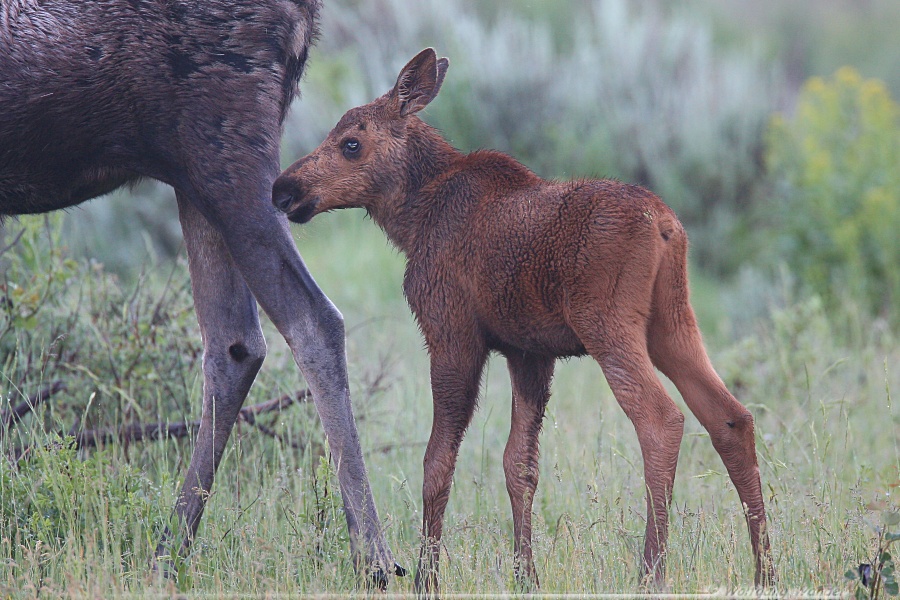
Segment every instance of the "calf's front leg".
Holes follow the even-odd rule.
[[[512,411],[510,435],[505,450],[503,460],[507,490],[511,501],[514,531],[514,567],[517,583],[524,588],[540,585],[538,576],[534,568],[532,550],[532,508],[539,477],[539,435],[549,395],[554,366],[554,358],[523,353],[512,353],[506,356],[512,383]]]
[[[472,339],[472,343],[451,351],[428,344],[432,355],[431,377],[434,411],[432,430],[424,458],[423,493],[423,539],[415,581],[415,588],[419,594],[432,595],[438,593],[438,570],[444,513],[447,505],[460,444],[475,409],[481,376],[487,353],[482,344]]]

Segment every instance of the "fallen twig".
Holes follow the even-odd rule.
[[[2,439],[3,435],[15,425],[19,423],[26,415],[32,412],[41,404],[55,394],[66,389],[65,383],[61,381],[55,381],[39,390],[37,394],[24,400],[8,411],[0,410],[0,439]]]
[[[195,434],[200,426],[200,420],[179,422],[161,422],[146,424],[141,423],[125,425],[119,428],[105,428],[79,431],[73,434],[76,449],[93,447],[112,442],[125,442],[179,438]],[[257,426],[265,433],[270,435],[274,432],[256,423],[257,417],[264,414],[279,411],[296,403],[308,401],[312,394],[307,388],[292,395],[286,395],[241,409],[238,419]],[[13,461],[18,462],[27,456],[34,448],[31,444],[16,449],[13,454]],[[274,435],[280,440],[280,436]]]
[[[377,453],[386,454],[395,450],[404,448],[423,447],[427,445],[427,442],[423,441],[410,441],[412,442],[396,443],[390,443],[377,447],[371,449],[365,452],[366,456]]]

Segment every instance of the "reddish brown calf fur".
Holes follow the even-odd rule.
[[[673,381],[712,439],[746,508],[758,584],[771,584],[773,576],[751,414],[731,395],[709,362],[688,297],[686,232],[670,208],[646,189],[609,180],[545,181],[507,155],[487,150],[464,155],[447,144],[436,131],[415,116],[438,92],[449,63],[426,48],[403,69],[393,90],[371,103],[348,111],[317,150],[289,167],[274,184],[274,202],[295,222],[306,222],[319,212],[362,206],[408,259],[403,289],[424,335],[431,358],[434,422],[424,461],[424,539],[416,581],[418,590],[436,591],[441,530],[458,449],[475,408],[483,367],[490,350],[506,356],[513,389],[511,430],[503,461],[513,514],[516,573],[521,581],[537,583],[531,552],[532,501],[538,481],[538,440],[556,358],[590,354],[602,368],[615,397],[633,423],[641,445],[647,491],[647,523],[642,571],[662,583],[669,508],[684,418],[655,375],[654,366]]]

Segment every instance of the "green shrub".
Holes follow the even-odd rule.
[[[761,180],[763,135],[782,83],[776,70],[752,43],[726,50],[716,46],[710,23],[681,10],[661,10],[657,5],[624,0],[514,4],[493,11],[464,0],[358,2],[354,0],[336,0],[325,5],[321,39],[312,58],[301,101],[294,108],[285,138],[285,164],[316,147],[344,111],[384,93],[392,85],[402,64],[425,45],[450,58],[451,68],[439,99],[429,107],[424,117],[460,149],[494,148],[510,153],[542,176],[568,178],[583,176],[615,177],[648,186],[673,207],[691,231],[695,262],[722,271],[732,270],[743,255],[733,235]]]
[[[0,266],[0,414],[4,415],[46,389],[55,389],[54,396],[6,433],[0,423],[0,451],[17,452],[21,447],[43,442],[46,435],[78,434],[88,429],[108,439],[110,430],[124,425],[184,422],[199,419],[202,393],[202,342],[194,310],[188,268],[183,256],[157,264],[146,264],[124,282],[98,261],[72,257],[72,250],[63,244],[65,226],[62,212],[46,216],[25,216],[5,222],[0,234]],[[272,349],[264,367],[257,378],[250,402],[259,402],[302,390],[302,380],[287,348],[283,344]],[[311,406],[290,411],[304,429],[318,418]],[[277,344],[278,336],[270,322],[261,313],[261,320],[267,339]],[[306,441],[320,442],[311,434]]]
[[[199,418],[201,390],[201,340],[194,313],[187,267],[182,259],[159,268],[148,264],[134,282],[123,283],[96,261],[69,258],[69,249],[61,245],[62,213],[6,220],[0,234],[0,599],[16,593],[54,597],[66,595],[65,580],[88,582],[91,587],[74,590],[68,594],[105,597],[104,588],[124,590],[154,580],[147,567],[164,525],[169,523],[178,477],[183,473],[192,445],[191,439],[150,442],[130,439],[123,426],[189,422]],[[222,461],[240,464],[241,436],[251,436],[254,467],[270,464],[276,457],[291,465],[306,456],[317,462],[325,444],[312,402],[256,419],[255,427],[238,428]],[[307,482],[302,476],[291,493],[302,499],[301,510],[291,506],[291,528],[304,531],[315,516],[319,544],[330,558],[348,545],[337,486],[326,464],[318,469],[310,491],[316,502],[304,496]],[[241,476],[228,467],[219,473],[223,509],[213,501],[205,521],[229,522],[211,542],[207,537],[194,545],[194,556],[210,549],[211,561],[219,560],[218,546],[232,548],[241,542],[229,532],[241,513]],[[299,382],[296,366],[287,351],[274,352],[253,388],[256,401],[297,391]],[[366,396],[355,395],[358,421],[366,421]],[[30,403],[35,407],[18,419],[10,417],[13,411]],[[50,393],[42,403],[33,402],[40,392]],[[265,482],[270,471],[253,474]],[[178,585],[190,585],[190,573]],[[237,502],[227,494],[236,489]]]
[[[775,116],[770,126],[767,142],[767,163],[778,184],[772,209],[778,242],[775,249],[805,286],[831,301],[844,294],[861,299],[876,313],[889,314],[892,305],[900,301],[900,239],[897,235],[900,223],[900,110],[880,81],[863,79],[854,69],[842,68],[830,79],[813,78],[803,87],[794,117]]]
[[[162,421],[186,415],[200,372],[201,344],[192,307],[189,278],[183,260],[161,273],[151,267],[133,284],[124,285],[98,262],[71,259],[61,243],[62,214],[43,217],[25,217],[8,222],[0,237],[7,248],[0,265],[0,409],[7,411],[53,382],[61,382],[66,388],[37,412],[40,423],[29,417],[29,426],[15,428],[18,443],[28,444],[35,432],[71,432],[73,427],[87,429],[137,421]]]
[[[143,473],[123,461],[114,460],[107,451],[98,451],[83,459],[75,449],[73,439],[69,437],[33,450],[27,463],[15,466],[4,458],[0,459],[0,529],[3,533],[0,543],[0,557],[11,569],[10,578],[33,578],[32,570],[46,568],[50,556],[65,552],[67,545],[90,550],[96,560],[121,561],[121,573],[135,572],[141,574],[145,571],[148,551],[158,538],[167,520],[169,510],[159,491]],[[72,563],[71,568],[81,568],[84,563]],[[0,577],[1,590],[7,577]]]

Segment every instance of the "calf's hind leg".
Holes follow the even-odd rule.
[[[627,314],[616,314],[613,309],[604,311],[590,309],[573,319],[573,328],[590,354],[601,366],[617,401],[634,425],[642,452],[646,490],[647,520],[641,577],[652,576],[658,586],[663,583],[665,572],[665,554],[668,532],[668,514],[683,428],[684,416],[667,394],[656,374],[647,351],[644,325],[645,319],[637,312]]]
[[[754,422],[752,415],[728,390],[712,366],[706,353],[693,311],[687,301],[686,280],[682,277],[673,282],[657,285],[658,304],[670,308],[654,314],[648,328],[648,343],[653,363],[675,384],[689,408],[708,432],[714,447],[722,459],[745,508],[752,549],[756,560],[755,583],[759,586],[770,586],[776,582],[766,527],[766,517],[755,445]],[[661,277],[677,277],[678,271],[661,271]]]
[[[550,392],[550,386],[554,368],[554,358],[520,353],[512,353],[506,357],[512,383],[512,411],[510,435],[505,450],[503,460],[507,490],[511,501],[514,530],[515,575],[518,583],[540,585],[533,565],[532,546],[532,508],[539,477],[539,435]]]

